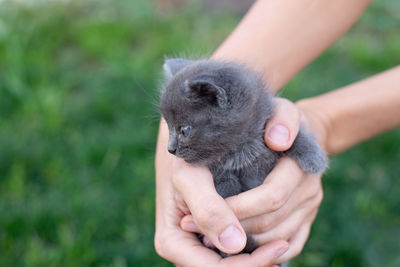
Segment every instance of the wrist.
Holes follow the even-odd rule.
[[[315,98],[308,98],[300,100],[295,103],[296,107],[300,110],[301,116],[301,121],[305,126],[315,137],[318,143],[325,152],[329,155],[334,154],[334,148],[332,148],[329,139],[329,135],[332,123],[331,120],[331,116],[326,112],[324,108],[319,105]]]

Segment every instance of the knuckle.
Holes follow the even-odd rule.
[[[322,190],[317,194],[316,199],[316,203],[318,207],[321,203],[323,199],[323,195],[324,195]]]
[[[274,231],[275,235],[276,233],[277,235],[276,228],[283,220],[282,221],[283,215],[283,213],[279,212],[277,212],[272,215],[270,214],[261,216],[257,218],[253,218],[254,222],[252,231],[257,234],[263,234],[269,232]]]
[[[300,113],[295,104],[289,100],[288,99],[280,98],[279,97],[278,105],[278,109],[283,110],[281,111],[285,113],[290,112],[288,113],[292,116],[297,119],[300,117]]]
[[[218,218],[221,216],[219,211],[215,206],[211,206],[206,209],[202,208],[197,210],[198,211],[194,214],[193,215],[195,220],[199,226],[199,227],[203,229],[207,229],[212,225],[212,221],[217,221],[216,218]]]
[[[312,195],[310,192],[309,198],[308,196],[307,201],[309,201],[310,204],[311,202],[310,206],[315,209],[319,207],[323,199],[323,191],[321,186],[320,185],[316,185],[318,186],[315,186],[315,190],[313,189]]]
[[[322,183],[320,177],[313,177],[315,178],[315,182],[313,183],[314,185],[314,192],[318,193],[318,192],[322,191]]]
[[[276,189],[273,191],[269,192],[268,197],[269,204],[271,208],[272,211],[275,211],[281,208],[285,203],[286,198],[287,196],[287,192],[284,190],[280,189]]]
[[[230,197],[229,198],[230,203],[230,207],[235,215],[238,217],[243,217],[245,214],[246,216],[246,209],[244,209],[240,200],[239,195],[235,195]]]
[[[268,231],[270,227],[270,223],[269,220],[261,219],[260,220],[259,219],[255,225],[255,229],[254,229],[257,234],[264,233]]]
[[[308,193],[306,194],[305,192],[305,201],[309,201],[315,199],[316,199],[316,198],[319,194],[319,190],[316,189],[314,185],[310,187],[313,187],[308,189]]]
[[[285,98],[277,97],[276,100],[277,98],[278,105],[283,106],[283,105],[287,106],[291,106],[294,105],[291,101]]]
[[[299,255],[303,249],[303,244],[298,244],[298,245],[293,247],[292,252],[293,257],[295,257]]]
[[[307,183],[308,198],[313,198],[319,195],[322,191],[322,186],[320,181],[318,180],[320,179],[314,179],[314,177],[311,177],[309,180],[308,185]]]

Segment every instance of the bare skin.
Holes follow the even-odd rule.
[[[156,157],[157,204],[155,246],[160,255],[173,263],[184,266],[241,266],[245,265],[268,266],[286,261],[300,253],[308,237],[309,231],[323,197],[320,176],[307,174],[301,171],[291,159],[283,159],[266,179],[264,185],[225,200],[215,192],[211,175],[207,169],[188,165],[167,153],[168,128],[161,122]],[[215,53],[214,58],[241,62],[264,74],[273,90],[277,90],[346,31],[358,18],[370,1],[363,0],[350,2],[342,0],[300,1],[291,0],[285,1],[261,0],[256,3],[233,33]],[[298,131],[301,118],[316,135],[328,154],[338,153],[372,136],[399,126],[400,88],[398,88],[400,73],[399,67],[388,72],[324,95],[300,101],[295,105],[286,100],[278,100],[277,111],[266,127],[265,142],[271,149],[285,150],[290,147]],[[203,246],[191,232],[203,232],[214,246],[227,253],[239,252],[244,246],[244,229],[255,235],[258,242],[264,245],[250,255],[242,255],[221,259],[217,254]],[[221,235],[230,226],[237,230]],[[257,25],[269,25],[269,27],[257,27]]]
[[[359,143],[377,135],[399,127],[400,123],[400,66],[393,68],[364,80],[358,82],[316,97],[302,100],[296,105],[306,113],[314,114],[315,120],[321,121],[326,129],[323,134],[325,141],[323,145],[329,154],[337,154]]]
[[[288,0],[284,1],[274,0],[258,0],[252,7],[233,32],[214,53],[213,57],[217,59],[227,59],[244,63],[260,73],[264,74],[271,89],[276,92],[302,69],[324,51],[350,28],[357,20],[372,0],[358,0],[354,1],[340,0]]]

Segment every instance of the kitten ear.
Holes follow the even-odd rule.
[[[171,79],[177,72],[189,65],[194,61],[180,58],[175,58],[173,59],[166,59],[164,64],[163,67],[164,73],[167,79]]]
[[[199,101],[203,102],[205,101],[208,103],[222,107],[226,107],[228,103],[228,99],[226,91],[222,88],[218,86],[213,82],[208,79],[195,79],[193,80],[187,80],[185,88],[185,95],[189,98],[195,101]]]

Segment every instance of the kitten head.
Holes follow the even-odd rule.
[[[221,160],[232,152],[237,151],[250,140],[256,138],[262,138],[265,122],[272,114],[272,103],[271,98],[260,78],[252,72],[242,66],[233,63],[208,60],[193,61],[184,59],[168,59],[164,65],[164,71],[168,80],[162,92],[160,106],[161,112],[168,125],[169,133],[168,151],[190,163],[208,165]]]

